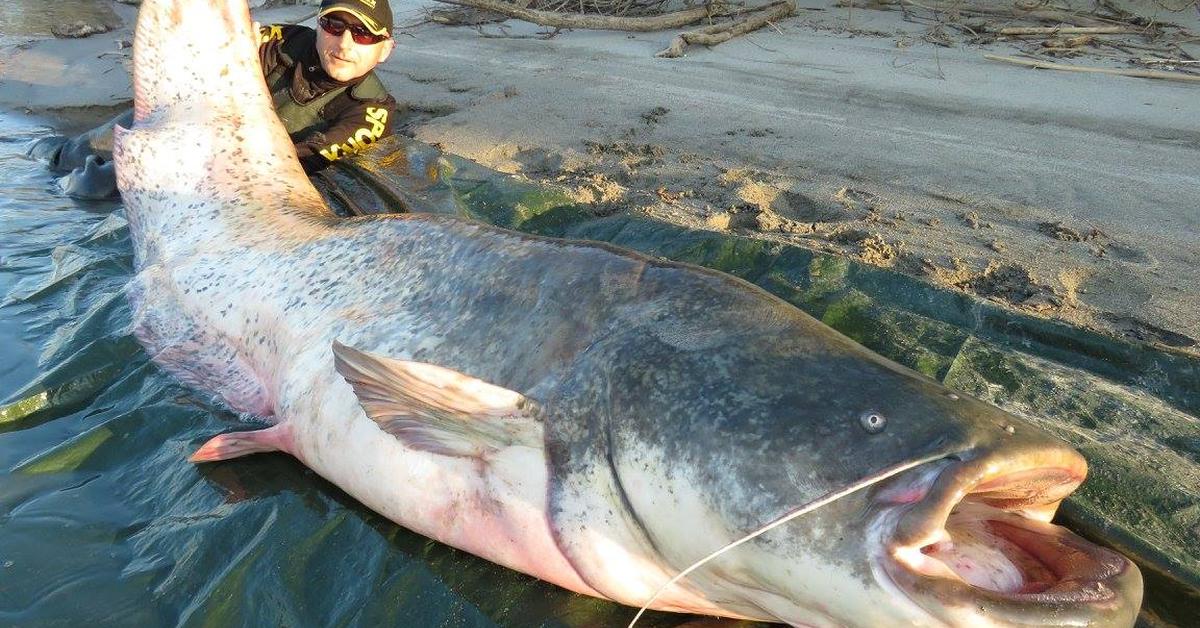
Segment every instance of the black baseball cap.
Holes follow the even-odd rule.
[[[323,0],[320,6],[318,17],[324,16],[335,11],[342,11],[352,15],[359,19],[368,30],[377,35],[389,36],[393,26],[393,17],[388,0]]]

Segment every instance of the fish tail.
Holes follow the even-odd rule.
[[[140,8],[134,44],[134,124],[165,114],[169,115],[181,109],[193,110],[197,113],[214,110],[211,106],[201,107],[196,105],[225,101],[244,112],[273,111],[262,77],[257,50],[257,38],[252,29],[246,0],[219,0],[197,1],[173,0],[146,0]],[[169,68],[187,68],[187,71],[164,71]]]

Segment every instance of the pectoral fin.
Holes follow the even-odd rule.
[[[352,387],[365,413],[385,431],[397,437],[408,447],[448,456],[484,458],[501,449],[514,446],[543,447],[542,425],[534,404],[522,395],[455,371],[431,364],[387,358],[366,353],[334,341],[333,348],[336,369]]]

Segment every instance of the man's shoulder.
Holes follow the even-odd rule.
[[[286,53],[294,59],[304,58],[306,54],[310,54],[315,50],[316,38],[316,31],[305,26],[295,25],[284,25],[281,47]]]
[[[260,27],[260,45],[267,44],[278,46],[279,50],[291,59],[299,59],[315,47],[316,33],[313,29],[305,26],[290,24],[271,24]]]
[[[348,90],[351,97],[357,101],[366,102],[385,102],[394,100],[374,71],[372,70],[365,75]]]

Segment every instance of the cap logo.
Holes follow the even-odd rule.
[[[363,4],[372,9],[376,8],[376,0],[360,0]]]

